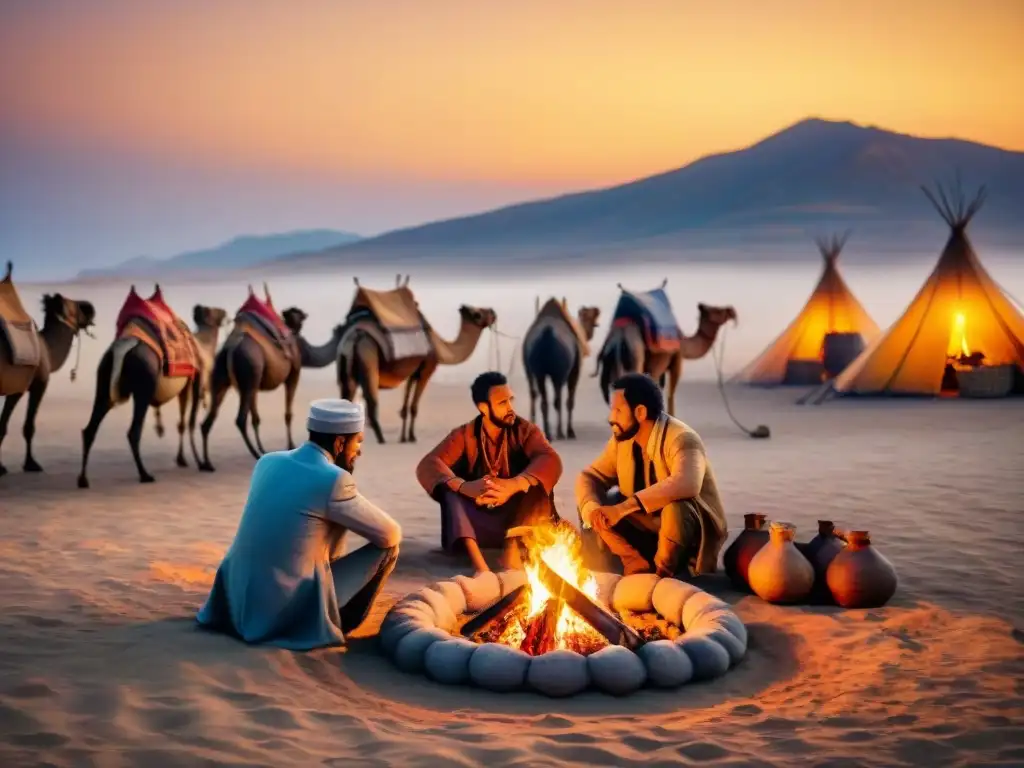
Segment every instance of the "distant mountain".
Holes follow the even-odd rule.
[[[79,279],[106,277],[152,277],[165,275],[211,271],[240,270],[291,254],[321,250],[359,241],[361,236],[349,232],[321,229],[317,230],[303,230],[267,235],[248,235],[240,236],[213,248],[183,253],[167,259],[154,259],[147,257],[138,257],[109,268],[84,270],[77,275]]]
[[[382,261],[394,255],[448,258],[485,252],[512,258],[517,253],[575,254],[665,248],[683,244],[730,247],[769,242],[807,242],[807,235],[852,227],[855,242],[903,240],[925,233],[931,237],[944,226],[920,190],[920,184],[950,183],[958,172],[968,194],[984,183],[990,195],[972,230],[997,231],[1014,242],[1024,242],[1024,154],[957,139],[925,139],[845,122],[808,118],[744,149],[705,157],[679,169],[609,188],[509,206],[489,212],[393,231],[350,245],[286,257],[287,264],[342,262],[367,256]]]

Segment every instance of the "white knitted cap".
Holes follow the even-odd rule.
[[[353,403],[344,399],[319,399],[311,402],[307,422],[308,430],[326,434],[344,435],[355,434],[363,431],[365,422],[364,412],[362,404]]]

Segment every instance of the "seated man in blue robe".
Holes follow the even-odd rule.
[[[362,624],[397,561],[401,531],[397,522],[358,492],[352,474],[363,440],[364,416],[362,406],[345,400],[329,399],[312,402],[307,423],[309,440],[296,450],[266,453],[255,465],[246,504],[233,542],[219,567],[211,593],[196,618],[201,626],[233,635],[249,643],[264,643],[298,651],[345,644],[345,636]],[[345,541],[350,531],[368,540],[363,547],[343,555]]]

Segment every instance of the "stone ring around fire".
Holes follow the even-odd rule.
[[[512,570],[437,582],[399,600],[386,615],[378,637],[384,651],[402,671],[423,674],[437,682],[450,685],[471,684],[493,691],[533,690],[549,696],[571,696],[590,687],[614,695],[627,695],[646,685],[655,688],[676,688],[690,682],[720,677],[745,656],[748,630],[726,602],[688,583],[651,574],[621,575],[594,572],[598,585],[597,604],[605,611],[656,612],[664,621],[684,630],[677,640],[659,639],[643,643],[634,651],[620,644],[609,644],[588,655],[560,647],[534,656],[501,641],[478,643],[455,634],[466,615],[476,615],[521,591],[526,580],[524,571]]]

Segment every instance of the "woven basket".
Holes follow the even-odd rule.
[[[1007,396],[1012,390],[1015,382],[1016,366],[1011,364],[992,366],[981,366],[973,368],[958,369],[956,373],[959,388],[960,396],[971,398],[998,398]]]

